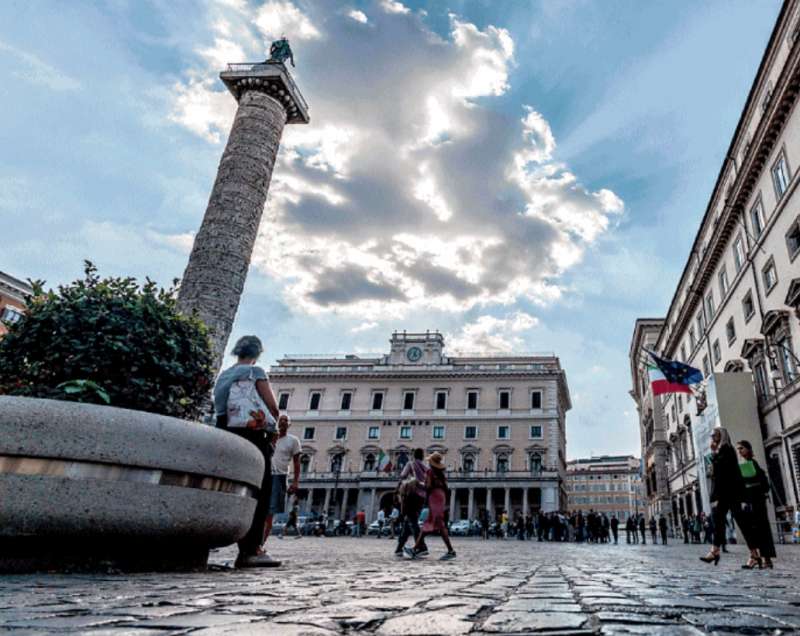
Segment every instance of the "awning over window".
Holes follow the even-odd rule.
[[[789,313],[787,310],[779,310],[775,309],[767,312],[764,316],[761,328],[761,333],[765,335],[772,333],[785,321],[788,321]]]

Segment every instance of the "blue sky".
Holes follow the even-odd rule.
[[[103,273],[149,276],[165,284],[181,275],[210,190],[235,105],[216,77],[224,62],[262,59],[272,37],[286,33],[296,53],[295,77],[311,106],[312,125],[287,129],[234,334],[258,333],[273,359],[287,353],[386,351],[392,329],[444,331],[452,351],[555,351],[567,372],[575,407],[568,415],[568,456],[638,451],[638,429],[629,390],[628,348],[635,318],[665,313],[780,6],[778,1],[637,2],[354,1],[310,0],[159,2],[0,3],[0,175],[0,270],[57,284],[78,277],[84,257],[93,260]]]

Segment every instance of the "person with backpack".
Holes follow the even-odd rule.
[[[231,353],[237,357],[237,362],[219,375],[214,390],[214,402],[217,426],[241,437],[255,445],[264,456],[265,470],[251,526],[244,538],[238,542],[239,553],[235,562],[236,568],[259,567],[274,567],[282,565],[263,551],[262,546],[265,536],[265,524],[272,492],[272,469],[273,441],[279,410],[265,370],[256,364],[263,350],[261,340],[255,336],[244,336],[237,341]]]
[[[403,557],[405,544],[413,534],[415,542],[420,534],[419,518],[425,503],[427,492],[425,487],[428,469],[423,461],[424,453],[423,448],[416,448],[413,453],[413,460],[407,463],[402,470],[398,487],[398,494],[400,498],[402,523],[397,545],[394,553],[396,557]],[[428,550],[423,541],[418,556],[427,556]]]
[[[426,478],[426,488],[428,499],[429,515],[424,524],[413,548],[405,548],[404,553],[413,559],[421,556],[426,536],[438,532],[442,538],[448,551],[439,560],[451,560],[456,557],[456,553],[451,544],[445,518],[449,488],[447,482],[442,454],[435,452],[428,457],[429,468]]]

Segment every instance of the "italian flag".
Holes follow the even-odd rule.
[[[654,396],[671,393],[686,393],[691,394],[692,392],[689,386],[685,384],[669,382],[661,370],[657,366],[647,365],[649,379]]]
[[[392,465],[389,456],[387,455],[381,449],[377,462],[377,468],[378,472],[384,471],[388,472],[392,470]]]

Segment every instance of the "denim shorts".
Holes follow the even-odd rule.
[[[269,509],[269,514],[271,515],[285,512],[286,508],[287,480],[286,475],[272,474],[272,482]]]

